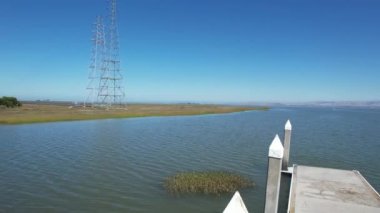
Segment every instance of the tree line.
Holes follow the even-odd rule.
[[[21,102],[16,99],[18,98],[12,97],[2,96],[4,97],[0,98],[0,106],[6,106],[8,108],[18,107],[22,106],[22,103]]]

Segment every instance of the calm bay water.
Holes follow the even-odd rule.
[[[293,130],[290,159],[291,163],[346,169],[355,169],[360,171],[376,190],[380,191],[380,110],[370,109],[291,108],[276,108],[266,112],[258,111],[218,115],[166,117],[66,122],[24,125],[0,126],[0,212],[58,212],[77,211],[100,212],[222,212],[232,195],[212,196],[195,195],[191,196],[173,196],[168,194],[162,186],[166,177],[180,171],[197,170],[225,170],[237,172],[250,178],[258,184],[255,188],[240,191],[249,211],[263,212],[268,147],[277,132],[283,135],[283,127],[288,118],[292,120]]]

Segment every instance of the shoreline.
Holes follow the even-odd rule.
[[[166,105],[162,104],[136,104],[128,105],[128,108],[115,108],[107,109],[101,108],[79,107],[45,104],[24,104],[24,106],[19,108],[4,109],[0,109],[0,125],[12,125],[25,124],[42,123],[68,121],[98,120],[109,119],[137,118],[146,117],[184,116],[201,115],[223,114],[248,111],[266,111],[270,109],[267,107],[253,107],[237,106],[215,105],[183,104],[170,104]]]

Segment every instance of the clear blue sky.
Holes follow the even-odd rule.
[[[279,1],[223,0],[119,0],[119,21],[122,64],[127,101],[243,102],[276,101],[284,102],[305,101],[380,100],[380,0],[283,0]],[[106,0],[14,0],[0,2],[0,95],[10,95],[29,100],[42,99],[83,101],[86,96],[86,88],[91,48],[92,25],[97,14],[106,14]]]

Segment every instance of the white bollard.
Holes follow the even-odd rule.
[[[266,191],[265,208],[264,213],[277,213],[278,209],[278,204],[280,189],[281,172],[283,153],[284,155],[284,149],[280,139],[277,134],[269,148],[268,161],[268,165],[267,182]]]
[[[223,213],[248,213],[248,211],[244,203],[242,198],[241,197],[239,192],[237,190],[227,206],[224,210]]]
[[[286,123],[285,127],[284,144],[284,154],[282,164],[282,170],[287,171],[288,169],[290,149],[291,134],[292,130],[292,126],[289,120]]]

